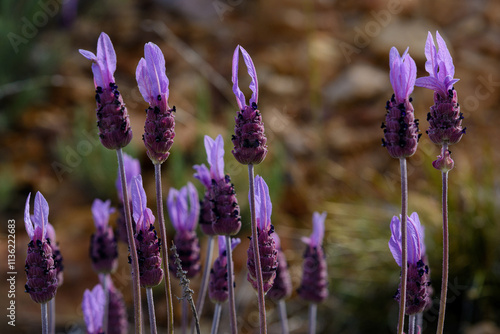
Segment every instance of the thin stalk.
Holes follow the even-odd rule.
[[[196,305],[197,310],[199,318],[201,318],[203,308],[206,296],[206,294],[209,282],[209,275],[213,256],[213,252],[214,236],[208,236],[208,241],[205,261],[201,284]],[[191,333],[194,333],[195,329],[194,324],[194,318],[191,326],[192,328]]]
[[[146,287],[146,291],[148,306],[149,317],[150,325],[150,333],[153,334],[157,334],[157,330],[155,312],[153,296],[152,288],[148,287],[147,289]]]
[[[55,334],[55,298],[53,298],[47,303],[49,303],[48,312],[49,332],[51,334]]]
[[[183,300],[182,298],[182,305],[181,324],[181,332],[182,334],[186,334],[187,332],[188,313],[187,300],[185,297]]]
[[[442,206],[443,228],[443,254],[442,275],[442,279],[439,314],[438,320],[437,333],[442,334],[444,329],[444,324],[446,307],[447,291],[448,281],[449,259],[449,242],[448,219],[448,172],[442,172]],[[448,146],[447,142],[443,144],[442,152],[446,152]]]
[[[102,274],[103,276],[102,283],[102,288],[104,293],[105,299],[104,305],[103,320],[102,324],[104,333],[108,333],[108,329],[109,299],[109,290],[107,284],[107,280],[108,274]]]
[[[214,313],[211,331],[211,334],[216,334],[218,331],[219,323],[221,312],[221,305],[220,303],[216,303]]]
[[[423,312],[421,312],[417,314],[416,324],[417,328],[422,328],[423,326]]]
[[[235,334],[237,333],[236,312],[235,300],[234,291],[234,281],[233,272],[234,272],[232,256],[231,237],[229,236],[225,236],[226,246],[227,261],[228,281],[229,303],[230,319],[231,333]]]
[[[411,334],[417,334],[416,327],[417,326],[416,321],[416,316],[417,315],[413,314],[409,316],[409,324],[408,333]]]
[[[260,257],[258,243],[258,237],[256,221],[255,208],[255,200],[254,177],[254,168],[253,164],[249,164],[248,166],[250,197],[251,226],[252,230],[252,240],[254,252],[254,259],[256,271],[258,290],[259,317],[260,323],[260,334],[266,334],[267,332],[266,316],[264,292],[263,285],[262,270],[260,261]]]
[[[288,334],[289,332],[288,320],[287,316],[286,305],[284,299],[281,299],[278,303],[279,312],[281,325],[282,333],[283,334]]]
[[[403,334],[405,315],[406,296],[407,276],[407,220],[408,200],[407,171],[406,158],[400,158],[401,180],[401,196],[402,200],[401,205],[401,230],[402,250],[401,273],[400,306],[399,311],[398,334]]]
[[[315,334],[316,332],[316,328],[317,308],[317,304],[313,303],[310,303],[309,308],[309,334]]]
[[[134,239],[134,234],[132,225],[132,221],[129,197],[123,160],[123,152],[121,148],[117,150],[117,154],[119,171],[122,188],[122,194],[127,230],[127,235],[131,259],[132,281],[134,308],[135,332],[137,334],[142,334],[142,312],[141,297],[139,275],[139,269],[137,251]]]
[[[48,321],[48,317],[47,302],[39,304],[41,305],[41,314],[42,330],[42,334],[48,334],[49,326]]]
[[[157,214],[159,223],[160,231],[161,242],[162,260],[165,276],[165,280],[164,281],[166,294],[167,310],[168,333],[174,333],[174,319],[172,299],[171,284],[169,266],[168,261],[167,237],[164,217],[163,204],[162,194],[161,177],[161,164],[154,164],[155,170],[156,197],[157,201]]]

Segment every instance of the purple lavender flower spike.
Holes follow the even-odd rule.
[[[416,65],[414,61],[410,56],[407,49],[400,58],[398,50],[393,47],[390,52],[389,58],[390,72],[390,81],[394,91],[393,95],[386,105],[386,122],[381,124],[384,132],[384,139],[382,139],[382,145],[386,147],[390,155],[395,158],[403,158],[411,156],[415,153],[420,136],[418,133],[418,119],[414,119],[414,110],[411,101],[410,95],[413,91],[416,77]]]
[[[112,212],[114,212],[114,208],[111,208],[111,200],[104,202],[99,199],[95,199],[91,209],[96,229],[95,233],[91,237],[90,247],[89,252],[94,270],[99,273],[109,273],[116,270],[118,263],[118,254],[116,238],[111,227],[109,224],[109,217]]]
[[[424,230],[419,220],[418,214],[415,211],[408,219],[407,231],[408,239],[408,274],[406,304],[406,314],[410,315],[422,312],[432,304],[431,299],[432,289],[430,286],[430,272],[426,260],[424,237]],[[389,248],[397,264],[401,267],[401,226],[399,218],[394,216],[390,222],[391,236],[389,243]],[[398,302],[400,299],[400,287],[394,297]]]
[[[105,299],[105,295],[101,285],[97,284],[91,291],[87,289],[84,293],[82,304],[82,308],[85,324],[86,322],[87,332],[89,334],[103,334],[103,319]]]
[[[136,70],[136,79],[141,93],[145,101],[149,103],[149,107],[146,110],[147,115],[144,130],[143,140],[145,144],[148,156],[154,164],[160,164],[167,160],[175,135],[174,129],[175,125],[174,117],[175,107],[169,108],[168,103],[169,91],[168,87],[169,81],[166,75],[165,59],[161,50],[156,44],[150,42],[145,45],[144,50],[145,57],[140,60]]]
[[[52,248],[52,252],[54,261],[54,265],[56,270],[56,274],[58,285],[58,287],[62,285],[63,281],[63,271],[64,267],[63,262],[63,258],[60,249],[56,240],[56,233],[51,223],[47,223],[47,230],[46,232],[47,242],[50,246]]]
[[[308,245],[304,254],[303,275],[301,284],[297,291],[303,299],[312,303],[320,303],[328,297],[328,282],[326,257],[322,245],[325,227],[326,212],[320,214],[316,211],[313,215],[313,232],[309,238],[305,237],[301,240]]]
[[[264,291],[267,292],[273,285],[278,265],[278,252],[276,248],[275,239],[271,236],[274,232],[274,227],[271,223],[272,204],[270,198],[268,187],[263,178],[258,175],[255,178],[255,206],[260,262],[262,270],[262,277],[264,285]],[[247,252],[247,264],[248,272],[247,279],[257,291],[257,279],[253,243],[251,242]]]
[[[46,239],[47,231],[49,208],[48,203],[40,192],[36,193],[33,219],[30,214],[30,198],[31,194],[29,194],[26,202],[24,215],[25,227],[30,238],[25,265],[25,270],[27,277],[27,282],[25,286],[25,291],[30,294],[31,299],[38,303],[45,303],[54,298],[58,286],[57,275],[57,271],[54,264],[54,258],[50,244]]]
[[[200,247],[198,238],[196,234],[196,227],[198,222],[200,210],[200,206],[196,189],[193,184],[189,182],[186,186],[178,190],[171,188],[167,199],[167,205],[171,222],[175,229],[176,233],[174,240],[180,258],[182,262],[183,271],[186,271],[186,277],[191,278],[195,276],[201,269],[200,256]],[[175,264],[175,257],[172,253],[169,267],[171,272],[176,275],[177,273],[177,267]]]
[[[262,116],[257,108],[258,98],[258,82],[255,67],[250,56],[244,48],[238,45],[234,51],[232,65],[232,73],[233,91],[235,95],[239,109],[236,118],[235,133],[232,137],[234,148],[232,152],[237,161],[243,164],[259,164],[264,160],[267,153],[267,139],[264,133],[264,125],[262,121]],[[238,76],[239,54],[241,50],[246,67],[251,78],[250,88],[252,93],[248,106],[246,100],[238,85]]]
[[[281,244],[280,239],[276,231],[270,236],[275,240],[276,248],[278,252],[277,258],[278,260],[278,267],[276,271],[276,276],[272,288],[268,291],[267,296],[274,301],[278,301],[286,298],[290,296],[292,292],[292,286],[291,277],[289,272],[286,258],[284,253],[281,248]]]
[[[196,178],[202,183],[206,190],[203,198],[200,202],[200,209],[199,224],[201,229],[204,234],[211,236],[216,235],[212,228],[213,218],[212,209],[212,205],[210,201],[211,177],[210,172],[206,166],[204,164],[192,166],[196,171],[194,177]]]
[[[127,316],[127,312],[123,296],[119,290],[114,286],[110,275],[100,275],[101,286],[104,282],[101,280],[106,279],[106,286],[108,290],[109,299],[108,316],[108,330],[107,334],[126,334],[128,327]]]
[[[116,54],[110,39],[108,35],[103,32],[98,39],[97,56],[93,53],[89,51],[80,49],[79,52],[86,58],[92,61],[92,69],[94,77],[94,84],[96,89],[97,115],[100,141],[107,149],[117,149],[125,147],[132,140],[132,133],[130,125],[128,113],[114,79],[114,73],[116,69]]]
[[[218,236],[219,254],[218,258],[216,259],[210,272],[208,294],[209,292],[209,298],[215,303],[223,303],[227,302],[229,296],[228,287],[228,266],[227,257],[225,236]],[[231,245],[232,251],[242,241],[238,238],[231,238]]]
[[[239,214],[239,206],[237,200],[235,191],[229,175],[224,175],[224,144],[221,134],[214,140],[208,136],[205,136],[205,146],[207,155],[207,159],[210,166],[210,175],[211,179],[210,190],[210,200],[212,208],[212,228],[215,234],[232,236],[237,234],[241,227],[241,218]],[[202,168],[198,170],[204,173],[201,177],[206,181],[206,170]]]
[[[163,276],[163,271],[161,267],[160,248],[160,243],[154,226],[155,218],[151,210],[147,206],[147,199],[143,184],[141,175],[137,175],[132,182],[131,194],[133,213],[133,217],[136,226],[135,229],[136,231],[134,237],[136,245],[139,262],[139,274],[141,287],[146,288],[154,287],[161,283]]]
[[[461,126],[463,118],[458,101],[457,93],[453,86],[459,79],[454,79],[455,69],[452,58],[445,42],[438,32],[436,32],[436,38],[439,50],[437,50],[431,33],[429,31],[426,43],[425,54],[427,59],[425,66],[429,76],[416,79],[415,85],[421,87],[430,89],[434,91],[434,105],[431,107],[427,117],[430,126],[427,132],[432,142],[439,145],[446,143],[451,144],[457,143],[465,133],[465,129]]]

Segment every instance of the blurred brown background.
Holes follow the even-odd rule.
[[[16,219],[16,328],[7,325],[6,315],[8,287],[4,278],[0,284],[2,317],[0,331],[7,333],[39,333],[41,309],[24,293],[25,275],[23,271],[27,240],[22,220],[27,193],[41,191],[50,203],[50,214],[65,261],[64,283],[57,293],[57,324],[59,333],[80,333],[85,331],[80,307],[83,291],[98,283],[88,257],[88,242],[94,229],[89,206],[96,197],[118,203],[114,183],[116,176],[116,154],[97,143],[94,92],[89,62],[78,53],[79,48],[95,51],[100,31],[108,33],[116,48],[118,63],[115,77],[130,114],[135,139],[124,151],[140,159],[151,206],[154,210],[153,169],[141,142],[146,106],[136,86],[135,70],[146,42],[153,41],[164,51],[170,86],[170,105],[176,105],[176,138],[171,156],[163,166],[164,192],[192,180],[202,190],[192,175],[192,166],[206,161],[202,136],[222,134],[226,145],[226,172],[231,174],[238,193],[243,218],[242,243],[236,250],[238,319],[241,334],[257,332],[256,299],[246,279],[246,251],[250,234],[246,167],[237,164],[230,153],[236,103],[231,90],[231,61],[234,48],[240,43],[252,55],[259,77],[259,107],[264,118],[269,148],[268,158],[255,169],[270,185],[273,204],[273,221],[289,260],[295,289],[300,283],[303,246],[299,240],[310,233],[312,211],[328,211],[324,245],[329,261],[330,297],[318,310],[318,333],[392,333],[396,330],[397,304],[392,298],[398,285],[399,271],[387,247],[390,218],[400,213],[399,164],[380,146],[385,102],[392,94],[388,73],[388,50],[395,45],[401,53],[408,46],[418,68],[418,76],[424,76],[424,48],[427,31],[439,31],[447,42],[456,66],[457,90],[468,133],[452,150],[456,168],[450,172],[450,286],[445,333],[499,333],[500,306],[500,229],[497,220],[500,195],[499,154],[495,146],[500,142],[500,117],[498,113],[500,85],[500,2],[453,0],[326,1],[280,0],[258,1],[242,0],[74,1],[41,0],[37,1],[2,1],[0,27],[0,246],[0,270],[7,272],[7,220]],[[409,161],[409,210],[418,212],[425,229],[435,297],[439,295],[441,270],[440,173],[430,165],[439,151],[425,135],[427,111],[433,102],[431,90],[416,88],[412,96],[423,134],[417,153]],[[287,302],[292,334],[307,331],[307,306],[295,293]],[[120,245],[121,266],[113,278],[131,306],[126,247]],[[155,290],[158,323],[163,331],[167,321],[162,287]],[[424,317],[424,333],[435,332],[438,299]],[[278,316],[273,302],[267,302],[270,333],[279,333]],[[249,98],[247,71],[240,69],[240,87]],[[211,323],[211,305],[201,320],[205,328]],[[196,291],[200,278],[191,281]],[[221,332],[228,330],[223,317]]]

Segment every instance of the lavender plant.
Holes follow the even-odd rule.
[[[401,182],[401,211],[402,249],[402,262],[406,264],[407,254],[407,245],[406,224],[408,202],[407,173],[406,158],[411,156],[415,153],[420,135],[418,125],[418,119],[414,119],[414,110],[412,104],[412,98],[409,97],[414,88],[416,77],[416,65],[414,61],[408,53],[408,48],[401,57],[396,48],[392,47],[389,56],[390,74],[390,80],[394,93],[386,105],[386,122],[381,124],[384,132],[384,139],[382,139],[382,145],[387,148],[390,155],[400,160]],[[407,268],[403,265],[401,277],[401,294],[398,327],[398,334],[403,334],[405,311],[405,306],[407,274]]]
[[[136,70],[136,79],[141,93],[145,101],[149,103],[149,106],[146,110],[147,115],[144,130],[143,140],[145,144],[148,156],[154,165],[155,173],[157,212],[159,223],[162,246],[162,253],[163,267],[165,271],[165,286],[168,315],[168,332],[173,334],[174,328],[174,322],[171,287],[168,260],[167,237],[164,217],[161,178],[161,165],[168,157],[175,135],[174,128],[175,124],[174,117],[175,107],[170,108],[168,104],[169,90],[169,81],[166,75],[165,60],[163,54],[158,46],[153,43],[147,43],[144,48],[145,57],[140,60]]]
[[[454,163],[450,156],[451,152],[448,150],[448,146],[459,142],[465,132],[466,128],[462,128],[463,115],[460,111],[457,94],[453,86],[459,79],[453,78],[455,70],[453,60],[445,42],[437,31],[436,38],[439,50],[437,50],[431,33],[429,31],[425,49],[426,60],[425,67],[430,76],[418,78],[415,85],[421,87],[428,88],[434,91],[434,103],[427,116],[429,123],[428,135],[432,142],[441,146],[441,153],[433,163],[434,167],[442,172],[442,206],[443,228],[443,254],[442,277],[440,304],[437,333],[443,333],[446,307],[449,263],[448,203],[448,172],[454,167]]]
[[[24,216],[25,228],[30,239],[28,246],[25,268],[27,279],[25,290],[30,295],[31,299],[41,305],[42,334],[47,334],[49,329],[47,303],[54,298],[58,287],[57,272],[54,262],[54,256],[50,243],[47,239],[47,231],[49,208],[48,203],[40,192],[35,195],[34,214],[31,219],[30,210],[30,199],[31,193],[29,194],[26,202]]]
[[[325,300],[328,296],[328,282],[326,256],[322,246],[325,228],[326,211],[321,214],[314,212],[313,217],[313,230],[310,237],[303,237],[302,240],[307,246],[303,256],[304,257],[303,270],[303,275],[301,283],[297,291],[301,298],[309,302],[309,333],[312,334],[316,332],[316,321],[317,305]]]
[[[138,262],[136,248],[133,239],[134,230],[133,232],[129,198],[128,196],[122,148],[129,144],[132,138],[132,132],[130,127],[128,113],[114,79],[114,73],[116,69],[116,54],[108,34],[102,33],[98,39],[97,56],[92,52],[80,49],[79,52],[86,58],[92,61],[92,70],[94,77],[94,83],[96,91],[97,113],[97,124],[99,131],[99,137],[101,142],[106,148],[116,150],[120,176],[127,227],[127,234],[129,247],[131,255],[131,270],[134,301],[135,333],[142,334],[142,319],[140,287],[138,272]]]
[[[258,164],[262,162],[267,154],[267,139],[264,134],[264,126],[262,121],[262,117],[258,109],[258,81],[255,67],[251,58],[247,51],[238,45],[234,51],[232,63],[232,71],[233,93],[235,94],[239,110],[235,119],[235,135],[231,138],[234,145],[232,153],[237,161],[248,166],[250,197],[250,204],[252,235],[254,254],[254,261],[256,269],[256,278],[258,293],[260,333],[262,334],[267,333],[267,329],[265,305],[265,295],[260,261],[256,220],[255,214],[254,177],[254,164]],[[247,106],[245,96],[241,91],[238,84],[238,71],[240,50],[251,79],[250,88],[252,95]]]
[[[87,331],[88,334],[104,334],[105,332],[103,328],[103,318],[105,298],[104,293],[102,286],[98,284],[91,290],[85,290],[82,302],[82,309]]]

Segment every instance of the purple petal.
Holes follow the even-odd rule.
[[[258,81],[256,72],[254,64],[250,56],[246,50],[242,47],[240,45],[240,49],[242,53],[244,61],[246,65],[248,73],[249,74],[251,78],[251,82],[249,86],[252,92],[252,95],[249,101],[249,104],[252,105],[253,103],[258,104]]]
[[[197,191],[193,184],[190,182],[188,182],[187,187],[187,192],[188,192],[190,208],[188,217],[187,222],[187,227],[190,231],[194,231],[197,225],[199,217],[200,209],[200,204]]]
[[[90,290],[86,289],[84,293],[82,303],[82,307],[83,315],[87,330],[87,333],[95,333],[96,331],[96,325],[94,319],[94,302],[93,300],[94,298]]]
[[[426,71],[428,72],[431,77],[437,77],[437,53],[433,38],[431,33],[429,31],[428,34],[425,47],[425,53],[427,61],[426,60],[425,67]]]
[[[173,226],[176,230],[176,231],[180,229],[180,215],[177,203],[179,200],[179,196],[180,192],[176,189],[174,188],[170,188],[169,193],[167,199],[167,206],[170,219]]]
[[[55,230],[52,224],[48,223],[47,222],[46,229],[46,238],[51,240],[52,243],[56,243],[56,235]]]
[[[34,234],[33,222],[31,221],[30,212],[30,198],[31,194],[30,192],[26,201],[24,215],[25,228],[27,233],[31,240],[33,240]]]
[[[150,225],[155,223],[155,217],[152,211],[150,208],[146,208],[143,212],[141,228],[143,229],[141,230],[148,230]]]
[[[257,175],[254,182],[255,194],[255,208],[257,223],[260,229],[266,231],[269,229],[271,222],[272,205],[269,193],[269,189],[264,179]]]
[[[161,96],[162,100],[167,101],[169,93],[168,88],[169,83],[167,78],[166,73],[165,61],[164,56],[161,50],[156,44],[150,42],[145,45],[144,50],[145,58],[147,66],[147,71],[151,84],[151,91],[154,98]]]
[[[39,240],[43,241],[46,237],[46,226],[48,222],[49,207],[47,202],[41,193],[38,191],[35,197],[34,210],[34,219],[33,217],[34,225],[34,240]]]
[[[394,259],[398,265],[399,266],[401,267],[402,259],[401,238],[400,221],[398,217],[394,216],[393,217],[390,224],[391,236],[390,240],[389,241],[389,248],[392,254]]]
[[[113,75],[116,69],[116,54],[111,41],[109,37],[106,33],[102,32],[98,40],[97,52],[97,56],[98,62],[101,68],[102,78],[104,83],[114,82],[114,78]]]
[[[217,135],[219,136],[214,141],[210,136],[205,136],[205,146],[207,155],[207,159],[210,166],[211,177],[217,181],[224,178],[224,143],[221,135]]]
[[[148,76],[147,69],[146,60],[142,57],[136,69],[136,80],[138,84],[139,90],[145,101],[151,104],[154,100],[152,89],[152,85]]]
[[[197,171],[195,172],[194,177],[200,181],[205,187],[207,190],[210,189],[211,185],[211,179],[210,172],[207,167],[203,164],[201,165],[194,165],[193,168]]]
[[[415,84],[416,86],[426,88],[433,90],[437,92],[442,96],[446,96],[446,87],[436,78],[429,76],[427,77],[423,77],[416,79]]]
[[[132,181],[131,192],[131,196],[133,212],[133,218],[137,225],[139,225],[139,221],[141,217],[147,206],[147,199],[145,191],[143,186],[142,175],[137,175]],[[138,229],[142,229],[141,226],[137,226]]]
[[[104,202],[99,199],[95,199],[92,205],[91,209],[93,216],[94,221],[96,228],[100,229],[104,228],[108,225],[110,212],[111,213],[115,211],[114,210],[111,206],[111,202],[112,201],[108,200]]]
[[[276,248],[279,249],[281,248],[281,243],[280,238],[276,232],[275,230],[274,233],[271,234],[271,236],[275,241]]]
[[[449,76],[453,78],[455,71],[455,69],[451,55],[444,40],[441,36],[437,30],[436,33],[436,37],[437,43],[439,48],[437,56],[438,62],[440,62],[439,71],[440,77],[441,81],[441,75],[444,80],[444,77]]]
[[[319,212],[314,212],[313,217],[313,231],[310,238],[311,240],[311,244],[313,247],[317,247],[321,246],[323,241],[325,230],[325,221],[327,213],[325,211],[321,214],[317,213]]]
[[[219,257],[222,257],[224,252],[226,251],[226,236],[223,236],[219,235],[218,238],[219,253]],[[241,239],[239,238],[235,238],[231,237],[231,250],[234,250],[237,245],[241,243]]]
[[[405,70],[407,75],[406,79],[405,98],[408,99],[408,98],[412,92],[413,92],[416,79],[417,71],[416,64],[409,54],[408,53],[405,57]],[[409,50],[407,49],[406,53]]]
[[[80,49],[79,48],[79,53],[89,60],[94,61],[92,62],[97,62],[97,58],[94,53],[91,52],[86,50]]]
[[[242,110],[246,104],[245,97],[244,95],[239,88],[238,83],[238,76],[239,54],[240,46],[238,45],[235,50],[233,55],[232,66],[232,71],[233,93],[235,94],[237,102],[238,105],[240,110]]]

